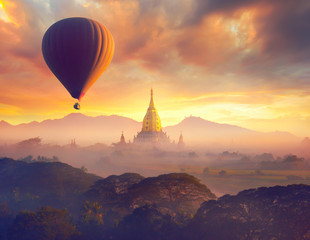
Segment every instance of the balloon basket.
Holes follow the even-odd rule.
[[[80,110],[80,105],[77,101],[77,103],[75,103],[73,107],[75,108],[73,109]]]

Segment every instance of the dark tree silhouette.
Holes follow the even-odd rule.
[[[0,203],[0,240],[5,240],[6,238],[5,234],[8,227],[13,218],[10,211],[9,210],[7,205],[4,201],[3,203]]]
[[[180,227],[174,223],[169,215],[164,215],[157,210],[155,206],[146,205],[142,207],[138,208],[130,215],[124,218],[117,229],[112,239],[125,240],[129,240],[133,239],[138,240],[146,240],[144,239],[153,240],[172,240],[181,239],[180,232],[181,234]]]
[[[8,230],[8,240],[68,240],[75,232],[75,226],[71,225],[70,219],[66,210],[60,210],[54,209],[50,207],[43,207],[36,212],[24,211],[19,213],[16,217],[13,222],[10,226]]]

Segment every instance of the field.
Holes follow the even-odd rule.
[[[164,164],[154,164],[154,162],[140,164],[141,169],[143,169],[146,175],[154,175],[173,172],[182,172],[190,174],[200,179],[202,183],[206,185],[213,192],[219,197],[226,194],[236,194],[243,190],[260,187],[267,187],[279,185],[302,184],[310,184],[310,170],[268,170],[238,169],[234,169],[211,167],[206,168],[202,163],[200,166],[187,164],[170,163]]]
[[[304,171],[270,170],[236,170],[214,169],[208,169],[208,171],[203,174],[203,168],[200,173],[194,172],[188,172],[201,179],[201,181],[205,184],[219,196],[226,194],[235,194],[243,190],[251,188],[275,186],[276,185],[303,184],[310,184],[310,171]]]

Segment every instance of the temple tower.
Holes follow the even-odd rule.
[[[153,97],[153,89],[151,89],[151,97],[148,109],[143,121],[142,132],[158,132],[162,130],[161,127],[161,123],[160,118],[155,107]]]
[[[146,114],[143,120],[142,129],[137,135],[134,139],[134,143],[159,144],[170,143],[170,140],[168,136],[162,130],[160,118],[155,107],[153,96],[153,89],[151,89],[151,96],[149,106],[147,110]]]

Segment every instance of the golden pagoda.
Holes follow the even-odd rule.
[[[141,132],[138,133],[136,137],[134,137],[134,143],[160,143],[158,144],[165,143],[170,143],[170,140],[168,136],[162,131],[160,118],[155,107],[153,97],[153,89],[151,89],[151,97],[148,109],[144,118]]]
[[[152,132],[161,131],[161,122],[158,114],[154,104],[153,95],[153,89],[151,89],[151,97],[148,109],[143,121],[142,131],[145,132]]]

